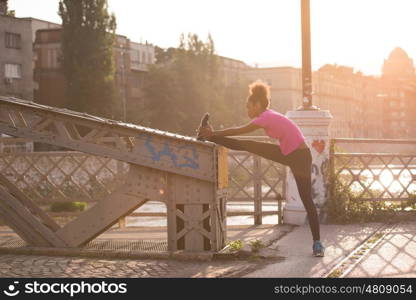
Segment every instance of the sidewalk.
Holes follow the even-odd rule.
[[[316,257],[312,256],[312,238],[309,226],[303,226],[297,227],[289,234],[269,247],[278,251],[279,255],[285,257],[284,261],[275,264],[271,264],[264,268],[246,275],[245,277],[323,277],[339,262],[355,248],[374,232],[383,225],[379,223],[372,223],[361,225],[357,224],[347,225],[321,225],[321,240],[326,248],[325,257]]]
[[[269,247],[275,249],[285,260],[267,265],[266,267],[247,274],[243,277],[326,277],[331,274],[329,277],[407,277],[416,278],[416,220],[400,222],[396,225],[389,225],[378,223],[343,225],[321,225],[321,239],[326,247],[325,257],[312,257],[312,242],[309,228],[305,226],[299,227]],[[346,273],[337,273],[341,261],[343,265],[351,265],[346,268]],[[383,236],[379,230],[390,227],[391,231]],[[364,247],[357,248],[361,250],[348,255],[363,243]],[[370,248],[372,243],[376,244],[374,248]]]

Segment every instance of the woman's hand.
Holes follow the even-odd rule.
[[[198,137],[199,136],[204,138],[208,138],[214,135],[214,131],[212,127],[213,126],[208,126],[206,127],[202,127],[199,131]]]

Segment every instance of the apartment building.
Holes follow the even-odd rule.
[[[155,62],[154,46],[150,44],[143,44],[130,41],[127,37],[120,35],[116,35],[113,51],[115,66],[115,78],[116,84],[123,108],[123,115],[122,119],[126,121],[130,120],[128,108],[133,105],[143,107],[143,93],[141,89],[149,65]],[[61,68],[62,53],[61,46],[61,35],[62,31],[59,27],[58,29],[37,30],[35,45],[35,53],[36,59],[35,72],[35,79],[38,84],[38,88],[35,93],[36,102],[48,105],[61,107],[65,106],[65,97],[66,81]]]
[[[33,77],[33,44],[36,30],[43,28],[48,28],[60,26],[57,24],[32,18],[17,18],[7,13],[7,1],[1,1],[0,12],[0,95],[7,96],[12,96],[29,100],[34,100],[33,92],[36,86]]]
[[[0,95],[21,98],[28,100],[34,100],[34,91],[36,84],[33,79],[34,58],[33,55],[33,44],[35,37],[35,33],[38,29],[59,27],[58,24],[32,18],[17,18],[8,11],[8,2],[5,0],[0,0]],[[0,144],[0,152],[25,151],[33,151],[33,143],[26,143],[22,142],[10,144],[5,142],[6,135],[0,133],[0,139],[4,138]]]
[[[416,75],[413,61],[402,48],[395,48],[384,62],[382,70],[384,70],[380,79],[381,85],[379,97],[382,103],[383,112],[381,116],[382,122],[381,130],[385,138],[416,138]]]

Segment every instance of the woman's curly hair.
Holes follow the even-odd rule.
[[[265,83],[259,80],[257,80],[249,85],[249,95],[247,100],[252,102],[253,104],[256,103],[260,103],[261,107],[265,109],[269,107],[270,103],[270,87]]]

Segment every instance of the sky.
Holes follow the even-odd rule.
[[[257,64],[261,67],[288,66],[301,67],[301,57],[300,0],[258,0],[254,1],[242,0],[149,0],[145,1],[129,0],[108,0],[110,12],[115,13],[117,20],[117,33],[123,35],[136,42],[148,42],[163,48],[178,46],[180,33],[197,33],[203,41],[207,39],[208,33],[212,34],[217,54],[243,61],[252,66]],[[369,75],[380,75],[383,62],[395,47],[402,47],[412,59],[416,59],[416,0],[310,0],[311,12],[312,68],[315,70],[327,63],[350,66]],[[62,22],[57,14],[59,0],[9,0],[9,10],[16,10],[16,17],[32,17],[59,23]]]

